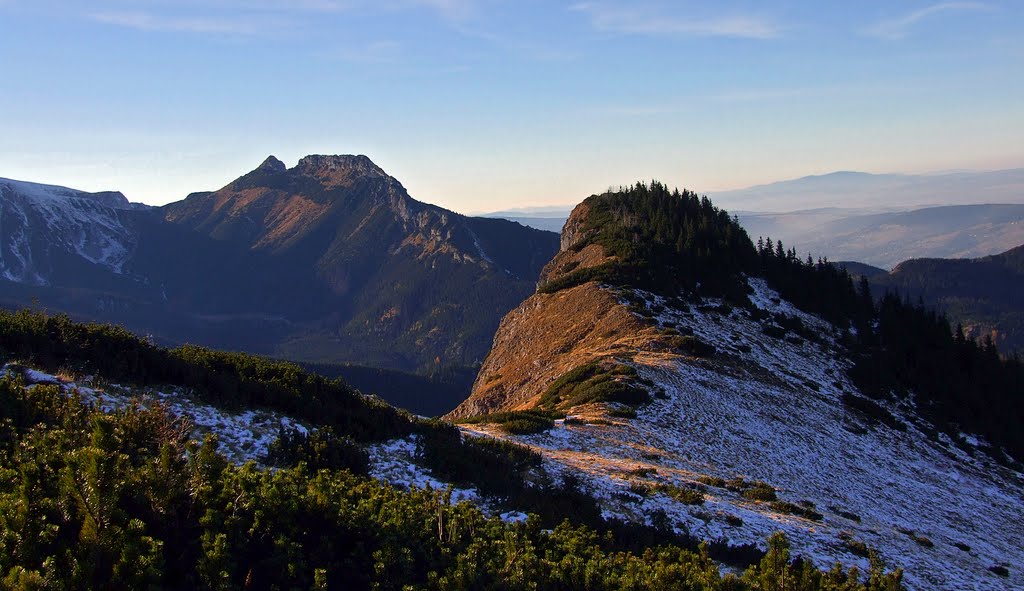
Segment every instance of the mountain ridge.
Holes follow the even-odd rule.
[[[484,362],[469,399],[447,416],[457,420],[480,414],[525,409],[537,404],[546,387],[575,367],[604,362],[621,367],[621,361],[614,361],[616,349],[672,351],[674,339],[635,321],[624,305],[602,285],[624,285],[670,292],[683,288],[717,295],[734,293],[737,287],[731,274],[754,259],[753,247],[743,230],[726,214],[692,192],[671,192],[663,184],[635,185],[624,199],[622,192],[591,196],[575,208],[562,229],[559,253],[542,269],[537,292],[503,318],[489,356]],[[536,371],[541,364],[548,364],[549,370]],[[571,361],[560,361],[571,351]]]
[[[354,363],[429,373],[448,365],[471,365],[483,359],[500,317],[533,290],[538,272],[557,249],[557,236],[501,220],[471,218],[412,199],[402,185],[365,156],[309,155],[290,168],[273,156],[217,191],[193,193],[183,200],[158,208],[129,207],[107,211],[107,222],[81,208],[75,209],[96,228],[114,228],[102,236],[118,248],[119,259],[94,261],[71,247],[50,276],[61,278],[59,284],[18,281],[36,270],[7,272],[9,283],[0,290],[0,300],[24,306],[34,298],[54,310],[71,312],[78,318],[121,322],[168,343],[195,339],[199,343],[310,362]],[[42,253],[61,240],[60,223],[51,232],[42,218],[6,214],[6,231],[24,234],[23,250]],[[21,260],[7,252],[2,261]]]
[[[859,207],[884,209],[929,207],[948,203],[971,204],[998,202],[1019,204],[1024,202],[1024,167],[992,171],[977,171],[933,174],[883,174],[844,172],[808,176],[734,190],[713,192],[709,195],[717,202],[732,209],[765,212],[810,209],[842,203],[858,203]]]

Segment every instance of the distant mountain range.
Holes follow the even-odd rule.
[[[827,208],[839,206],[880,211],[896,209],[907,210],[950,204],[977,205],[993,203],[1024,203],[1024,168],[998,171],[962,172],[928,175],[876,174],[843,171],[756,186],[738,190],[717,192],[710,194],[716,203],[731,211],[780,212]]]
[[[413,200],[400,183],[363,156],[308,156],[291,169],[273,157],[218,191],[192,194],[184,200],[157,209],[130,203],[121,193],[87,193],[71,189],[0,179],[0,304],[16,307],[32,304],[87,319],[116,322],[166,343],[193,342],[223,349],[242,350],[310,362],[350,363],[429,373],[445,366],[469,366],[484,359],[500,317],[533,291],[539,271],[558,249],[558,236],[502,220],[469,217]]]
[[[780,240],[800,253],[837,260],[853,260],[888,269],[909,258],[928,257],[961,258],[979,257],[999,253],[1024,243],[1024,168],[1004,171],[934,175],[877,175],[853,172],[840,172],[713,194],[711,198],[737,216],[751,238],[765,237]],[[560,231],[572,206],[518,209],[484,214],[547,230]]]
[[[773,214],[739,213],[740,221],[752,237],[762,236],[780,239],[803,255],[826,256],[831,260],[855,260],[888,269],[907,259],[924,257],[965,258],[985,256],[1005,251],[1024,242],[1024,204],[989,204],[934,207],[910,211],[867,214],[848,210],[823,210]]]
[[[507,210],[483,213],[483,217],[499,218],[517,222],[523,225],[538,229],[560,233],[564,224],[573,206],[538,206],[534,207],[515,208]]]

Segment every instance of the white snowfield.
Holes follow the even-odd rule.
[[[52,280],[47,257],[51,255],[49,248],[57,248],[118,273],[123,273],[136,239],[133,230],[126,224],[123,212],[139,208],[119,193],[89,193],[63,187],[39,184],[0,178],[0,278],[33,285],[48,285]],[[43,239],[36,234],[45,233]]]
[[[666,394],[639,408],[637,418],[610,425],[583,425],[562,421],[547,433],[510,438],[542,452],[551,470],[575,472],[587,482],[608,516],[650,523],[653,516],[700,539],[715,540],[732,545],[763,544],[772,531],[784,531],[793,544],[793,552],[810,558],[821,568],[837,562],[867,568],[868,560],[852,550],[860,541],[879,553],[889,565],[902,567],[910,589],[1024,589],[1024,475],[996,464],[978,449],[979,438],[962,435],[959,442],[928,436],[910,408],[887,407],[907,429],[902,431],[873,422],[842,404],[842,392],[857,393],[844,372],[850,363],[834,339],[837,328],[786,303],[761,280],[750,280],[753,304],[770,313],[795,316],[822,338],[821,345],[802,339],[782,340],[764,335],[761,324],[739,307],[724,315],[713,300],[685,312],[673,309],[663,298],[641,292],[651,305],[665,306],[657,322],[691,328],[696,336],[720,351],[713,359],[668,360],[637,355],[635,367]],[[697,483],[700,476],[766,482],[776,488],[779,500],[810,505],[824,517],[818,521],[774,511],[769,503],[749,500],[725,488]],[[704,505],[684,505],[663,494],[640,491],[637,484],[661,482],[705,491]],[[1009,568],[1008,579],[989,571],[994,565]]]

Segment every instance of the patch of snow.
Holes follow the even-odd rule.
[[[970,434],[964,433],[960,433],[959,436],[962,441],[968,445],[974,447],[978,447],[982,445],[982,443],[978,437]]]
[[[509,512],[502,513],[498,516],[505,522],[514,523],[525,522],[528,518],[527,514],[519,511],[507,511]]]
[[[50,374],[29,368],[22,369],[22,374],[27,384],[60,384],[61,382],[57,377]],[[5,371],[8,369],[5,365]]]
[[[282,429],[308,434],[316,430],[291,417],[265,410],[225,411],[195,400],[185,391],[174,388],[155,389],[127,387],[115,384],[96,386],[90,377],[76,382],[63,380],[48,373],[7,363],[0,370],[0,375],[22,376],[28,389],[44,385],[59,385],[67,395],[78,395],[82,401],[104,412],[114,412],[135,404],[145,407],[158,403],[171,415],[184,418],[192,425],[191,438],[200,442],[209,434],[216,434],[219,442],[218,450],[234,463],[241,464],[251,461],[262,462],[273,442],[277,440]],[[509,511],[498,514],[475,489],[456,487],[433,476],[430,471],[416,464],[417,435],[367,447],[370,463],[370,476],[405,489],[417,488],[444,491],[451,490],[450,502],[454,504],[465,501],[475,503],[488,515],[497,515],[507,522],[518,522],[527,519],[523,512]]]
[[[833,331],[834,327],[831,323],[811,314],[804,312],[786,300],[782,299],[780,295],[769,287],[766,280],[759,278],[748,278],[748,284],[752,291],[748,296],[751,302],[760,309],[775,314],[782,314],[800,319],[804,324],[820,330]]]
[[[7,244],[0,244],[0,267],[4,278],[11,281],[33,285],[46,285],[47,281],[38,274],[34,269],[31,246],[26,229],[28,225],[28,218],[20,208],[0,207],[0,224],[8,227],[9,239]],[[6,215],[13,215],[19,219],[13,220],[4,219]]]
[[[465,489],[451,486],[450,484],[433,477],[428,470],[416,464],[415,459],[417,444],[417,435],[411,435],[405,438],[396,439],[383,443],[369,446],[367,450],[370,457],[370,476],[404,489],[417,488],[421,489],[446,490],[451,487],[451,503],[457,503],[462,501],[481,502],[481,497],[475,489]]]
[[[0,178],[0,187],[6,186],[9,191],[16,192],[37,201],[43,202],[48,201],[57,201],[69,199],[85,199],[100,203],[108,207],[114,207],[126,209],[132,206],[121,194],[113,192],[106,192],[97,194],[55,185],[50,185],[4,178]]]
[[[482,246],[477,235],[467,226],[466,229],[470,235],[472,239],[477,252],[481,259],[493,265],[495,264],[493,260],[487,255]]]
[[[215,434],[218,438],[220,451],[233,463],[242,464],[249,461],[262,462],[272,443],[278,439],[281,429],[294,429],[304,434],[310,433],[313,429],[294,419],[275,412],[263,410],[248,410],[240,412],[225,411],[196,400],[182,389],[160,389],[128,387],[115,384],[95,388],[89,381],[75,382],[64,382],[50,374],[27,368],[15,368],[8,363],[0,374],[22,374],[29,387],[46,384],[59,384],[66,394],[77,393],[84,401],[105,412],[114,412],[136,403],[148,408],[158,402],[172,415],[187,419],[192,426],[192,439],[202,441],[207,434]]]

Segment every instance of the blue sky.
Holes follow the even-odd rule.
[[[0,0],[0,176],[92,189],[119,189],[133,200],[158,204],[182,198],[190,191],[217,189],[274,154],[290,165],[308,153],[364,153],[404,183],[413,197],[462,211],[484,211],[526,205],[567,204],[611,186],[652,178],[701,191],[713,191],[832,171],[912,172],[1023,167],[1024,154],[1024,3],[1010,0],[936,2],[909,0],[834,2],[799,0],[764,2],[456,0]]]

